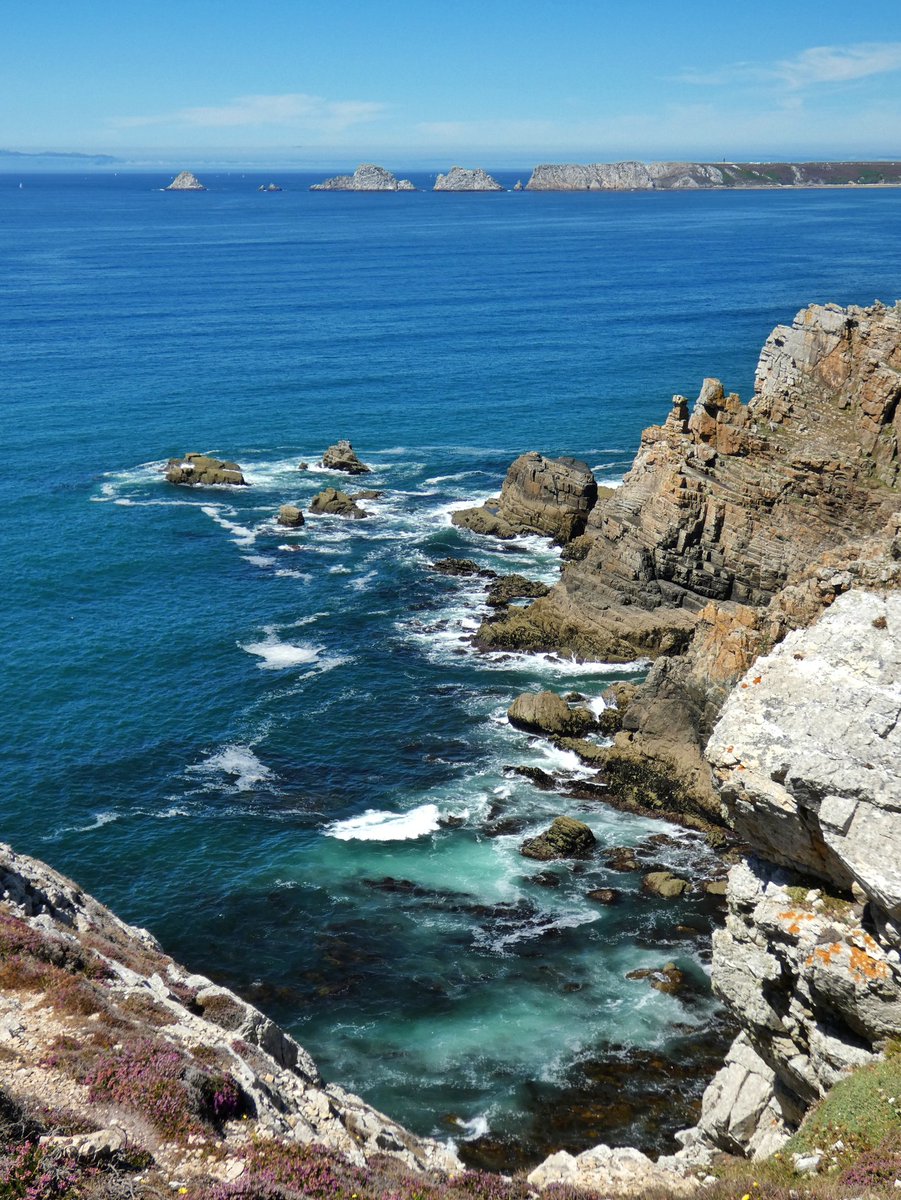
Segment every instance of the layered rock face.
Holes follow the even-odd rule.
[[[581,560],[568,563],[552,595],[512,618],[509,630],[495,624],[489,636],[491,645],[567,649],[586,657],[620,659],[678,651],[686,645],[707,602],[762,608],[818,558],[844,542],[877,534],[898,506],[899,438],[901,431],[901,312],[878,305],[868,309],[815,306],[800,313],[791,327],[777,327],[765,345],[757,372],[754,397],[747,406],[715,380],[707,380],[691,413],[684,397],[676,396],[665,424],[646,429],[633,466],[621,487],[594,506],[578,548]]]
[[[476,508],[458,511],[452,515],[453,523],[480,533],[507,539],[519,533],[539,533],[563,544],[584,532],[589,514],[598,500],[598,486],[591,472],[585,463],[570,457],[548,458],[536,452],[529,452],[516,459],[509,469],[498,500]]]
[[[901,742],[901,593],[854,589],[840,596],[810,628],[791,633],[771,653],[757,659],[727,700],[706,750],[731,821],[755,854],[729,872],[727,926],[714,934],[713,987],[739,1019],[743,1031],[704,1098],[701,1121],[683,1140],[761,1156],[776,1149],[810,1104],[824,1094],[847,1070],[868,1061],[901,1027],[901,789],[898,782]]]
[[[398,179],[392,172],[373,164],[360,164],[351,175],[340,175],[311,186],[309,190],[376,191],[416,191],[415,187],[409,179]]]
[[[901,184],[901,162],[732,163],[654,162],[625,161],[605,164],[543,164],[536,167],[526,187],[531,190],[634,190],[661,189],[793,187]]]
[[[471,169],[454,166],[447,174],[438,174],[433,190],[438,191],[504,191],[503,186],[481,168]]]
[[[324,1083],[313,1060],[287,1033],[232,992],[186,970],[167,957],[149,932],[129,926],[50,867],[0,845],[0,903],[5,935],[26,945],[50,937],[54,961],[88,963],[92,977],[106,980],[93,1017],[86,1007],[67,1009],[57,1000],[13,990],[0,992],[0,1086],[23,1104],[36,1101],[64,1111],[76,1105],[80,1121],[99,1126],[110,1116],[110,1105],[101,1101],[95,1109],[86,1090],[49,1061],[51,1048],[63,1032],[89,1052],[97,1036],[97,1054],[102,1054],[104,1021],[109,1020],[119,1044],[138,1037],[138,1048],[157,1037],[188,1064],[199,1047],[204,1061],[228,1071],[252,1106],[252,1120],[225,1127],[213,1150],[220,1167],[241,1169],[240,1156],[250,1134],[303,1143],[319,1143],[362,1165],[370,1154],[388,1153],[413,1169],[459,1170],[457,1156],[440,1143],[416,1137],[342,1088]],[[187,1175],[207,1169],[202,1138],[192,1137],[185,1161],[180,1161],[177,1143],[154,1145],[158,1165],[169,1174]],[[139,1146],[147,1136],[147,1118],[117,1105],[118,1131]],[[144,1012],[150,1028],[140,1024]]]

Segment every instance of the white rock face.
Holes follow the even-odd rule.
[[[895,931],[901,921],[901,597],[853,589],[838,598],[813,627],[789,635],[769,656],[759,658],[727,700],[706,752],[736,831],[765,859],[815,875],[844,890],[856,881]]]
[[[310,190],[380,191],[416,191],[415,187],[409,179],[397,179],[392,172],[373,164],[360,164],[352,175],[343,175],[330,178],[319,184],[312,185]]]
[[[200,191],[207,190],[205,187],[194,174],[188,171],[181,171],[174,179],[164,190],[185,190]]]
[[[455,166],[446,174],[438,174],[433,191],[504,191],[503,186],[481,168],[469,169]]]
[[[697,1180],[676,1170],[660,1166],[634,1148],[611,1148],[602,1144],[575,1156],[563,1151],[551,1155],[528,1175],[528,1182],[540,1190],[553,1185],[596,1191],[613,1196],[639,1196],[658,1188],[676,1195],[689,1194],[697,1188]]]

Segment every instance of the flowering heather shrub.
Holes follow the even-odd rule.
[[[898,1147],[883,1146],[863,1154],[840,1175],[839,1182],[841,1186],[853,1189],[857,1192],[893,1186],[896,1179],[901,1179],[901,1152]]]
[[[91,954],[86,954],[79,944],[45,934],[33,928],[23,920],[0,912],[0,963],[7,964],[12,958],[21,963],[31,960],[35,963],[46,963],[70,973],[77,973],[93,979],[109,978],[110,971],[105,965]]]
[[[101,1051],[81,1079],[88,1088],[90,1102],[114,1102],[139,1113],[162,1135],[178,1139],[201,1131],[204,1126],[217,1126],[240,1113],[245,1106],[245,1097],[236,1081],[228,1074],[211,1074],[194,1064],[182,1053],[171,1045],[148,1038],[139,1038],[121,1047]]]
[[[77,1186],[96,1174],[95,1169],[79,1167],[42,1148],[35,1142],[27,1140],[9,1147],[0,1157],[0,1200],[56,1200],[75,1195]]]
[[[333,1153],[320,1146],[304,1146],[272,1140],[258,1140],[245,1151],[246,1166],[244,1175],[236,1182],[219,1185],[210,1190],[204,1200],[275,1200],[299,1194],[312,1200],[348,1200],[356,1193],[360,1200],[364,1194],[362,1186],[362,1173],[344,1163]]]

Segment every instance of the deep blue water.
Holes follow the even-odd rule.
[[[176,957],[243,990],[295,1031],[326,1072],[424,1133],[489,1132],[534,1156],[540,1144],[583,1144],[595,1126],[577,1108],[597,1063],[652,1052],[680,1060],[716,1042],[720,1018],[704,989],[704,947],[667,942],[675,921],[707,921],[697,901],[668,909],[640,899],[634,878],[607,871],[600,856],[581,874],[555,866],[559,887],[541,887],[517,848],[524,834],[487,837],[486,826],[500,814],[539,830],[562,807],[590,822],[603,845],[638,844],[654,825],[545,794],[502,772],[511,763],[573,771],[575,763],[507,727],[503,714],[513,695],[528,687],[576,688],[593,698],[630,671],[528,658],[480,659],[461,638],[479,621],[479,588],[427,572],[430,560],[450,553],[553,580],[558,557],[537,538],[499,548],[449,526],[452,505],[495,493],[510,460],[527,448],[583,456],[606,481],[622,477],[644,426],[665,416],[674,391],[694,395],[706,374],[749,396],[758,350],[771,328],[811,301],[893,302],[901,292],[901,194],[897,190],[589,195],[309,194],[309,178],[280,176],[284,193],[258,195],[259,176],[209,176],[206,194],[161,193],[170,176],[0,176],[0,371],[6,453],[3,475],[3,838],[74,876],[126,918],[150,927]],[[384,493],[365,522],[312,518],[298,535],[274,527],[274,511],[337,481],[314,464],[335,438],[350,437]],[[160,460],[195,449],[239,460],[253,486],[240,492],[176,489],[162,480]],[[623,974],[676,957],[699,985],[689,997],[664,997]],[[584,892],[611,883],[630,894],[613,910],[591,904]],[[654,1129],[627,1113],[617,1132],[654,1145]],[[701,853],[691,841],[665,851],[661,861],[684,866]]]

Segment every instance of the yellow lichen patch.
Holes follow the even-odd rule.
[[[801,931],[800,921],[811,921],[815,919],[815,914],[790,910],[778,914],[779,919],[790,922],[789,923],[787,932],[793,936],[798,936]]]
[[[853,946],[850,950],[850,960],[849,964],[851,972],[862,981],[878,980],[886,978],[888,974],[888,968],[885,962],[874,958],[869,954]]]
[[[807,966],[813,965],[815,961],[819,961],[825,965],[831,964],[833,958],[841,952],[843,948],[842,943],[835,942],[829,945],[816,946],[806,961]]]

